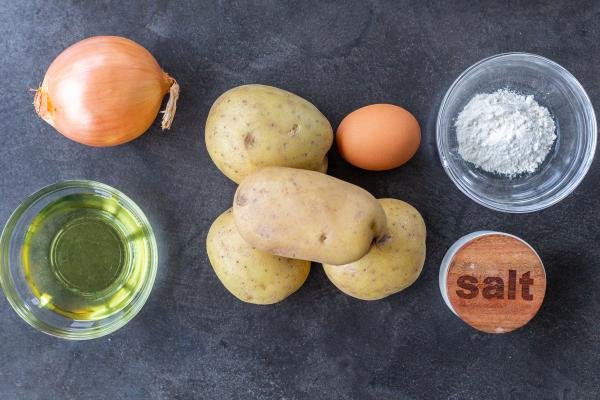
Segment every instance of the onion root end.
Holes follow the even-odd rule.
[[[52,125],[53,121],[53,114],[52,105],[49,98],[46,90],[42,87],[38,87],[38,88],[34,90],[35,92],[33,103],[36,114],[41,118],[47,122]]]

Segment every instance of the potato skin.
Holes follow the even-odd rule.
[[[363,257],[357,261],[344,265],[323,265],[326,274],[333,284],[343,292],[353,297],[364,300],[378,300],[400,291],[414,283],[420,274],[425,260],[426,246],[426,229],[424,221],[418,211],[407,203],[394,199],[379,199],[386,213],[388,224],[388,231],[382,240],[372,246],[371,250]]]
[[[255,304],[271,304],[281,301],[299,289],[305,281],[309,273],[311,263],[307,261],[285,258],[258,251],[242,239],[238,232],[233,220],[232,210],[230,209],[219,216],[213,223],[208,233],[206,243],[207,251],[210,262],[218,278],[229,292],[242,301]]]
[[[386,229],[386,219],[384,210],[376,199],[364,189],[327,175],[313,171],[281,167],[268,167],[260,170],[246,177],[239,186],[235,195],[233,208],[234,220],[241,236],[259,250],[286,257],[303,259],[331,264],[344,264],[357,260],[367,253],[373,240],[383,234]]]
[[[333,133],[331,125],[322,113],[310,102],[290,92],[266,85],[253,84],[236,87],[222,94],[212,106],[206,122],[205,133],[205,142],[210,156],[218,168],[228,177],[237,183],[250,173],[265,166],[282,166],[314,170],[325,172],[327,167],[326,155],[333,142]]]

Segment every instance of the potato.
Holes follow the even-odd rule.
[[[416,281],[422,270],[425,258],[425,250],[426,228],[422,217],[414,207],[402,201],[394,199],[379,199],[387,216],[388,231],[386,235],[374,244],[366,255],[357,261],[344,265],[323,265],[326,274],[335,286],[348,295],[364,300],[377,300],[393,294],[406,288]]]
[[[299,289],[305,281],[309,273],[311,264],[307,261],[285,258],[258,251],[242,239],[238,232],[233,220],[232,210],[230,209],[219,216],[213,223],[208,233],[206,243],[209,260],[218,278],[229,292],[242,301],[255,304],[271,304],[281,301]]]
[[[297,95],[277,88],[263,85],[254,84],[236,87],[224,93],[215,101],[208,115],[205,131],[205,141],[210,156],[218,168],[228,177],[238,183],[247,175],[258,169],[268,166],[285,166],[326,172],[327,166],[326,154],[333,143],[333,131],[329,122],[314,105]]]
[[[331,264],[345,264],[359,259],[368,251],[373,240],[384,234],[386,227],[385,212],[376,199],[362,188],[324,174],[313,171],[280,167],[268,167],[260,170],[246,177],[239,186],[235,195],[233,208],[234,220],[242,237],[256,248],[266,252],[286,257],[303,259]]]

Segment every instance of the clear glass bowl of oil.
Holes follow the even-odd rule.
[[[157,248],[153,230],[140,208],[124,194],[105,184],[90,181],[76,180],[62,182],[46,187],[28,197],[11,215],[0,237],[0,282],[8,300],[20,317],[37,329],[54,336],[77,340],[96,338],[115,331],[132,319],[144,304],[152,288],[157,269]]]

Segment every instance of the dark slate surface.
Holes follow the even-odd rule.
[[[0,298],[0,399],[9,399],[287,399],[600,399],[600,291],[598,209],[600,190],[597,162],[576,192],[549,210],[527,215],[507,215],[485,209],[464,197],[450,182],[441,167],[435,147],[434,122],[443,93],[462,70],[483,57],[505,51],[527,51],[547,56],[568,68],[586,88],[593,102],[599,105],[600,5],[592,1],[535,2],[531,1],[397,2],[359,1],[336,2],[186,2],[45,2],[5,1],[0,9],[2,81],[0,168],[0,219],[2,223],[25,196],[45,185],[73,177],[102,181],[126,192],[147,212],[160,240],[161,262],[155,288],[143,311],[128,325],[110,336],[87,342],[67,342],[38,333],[19,319],[4,298]],[[422,146],[410,164],[391,172],[371,173],[352,168],[331,151],[331,174],[365,187],[379,197],[396,197],[410,202],[422,212],[428,226],[427,259],[421,278],[408,290],[378,302],[359,302],[337,291],[316,266],[300,291],[280,304],[264,307],[244,304],[229,295],[213,274],[204,249],[205,236],[213,219],[230,205],[235,186],[214,167],[204,147],[203,126],[209,107],[219,94],[235,85],[254,82],[272,84],[308,98],[337,126],[342,117],[357,107],[375,102],[390,102],[404,106],[416,115],[423,128]],[[31,88],[38,86],[51,60],[70,44],[97,33],[123,35],[142,43],[181,84],[182,93],[174,126],[170,134],[161,134],[157,124],[139,140],[116,148],[98,149],[85,147],[65,139],[33,114]],[[444,305],[437,286],[438,267],[446,249],[461,235],[480,229],[503,230],[525,238],[538,250],[546,264],[549,285],[546,300],[535,320],[516,333],[499,336],[478,333],[461,322]]]

